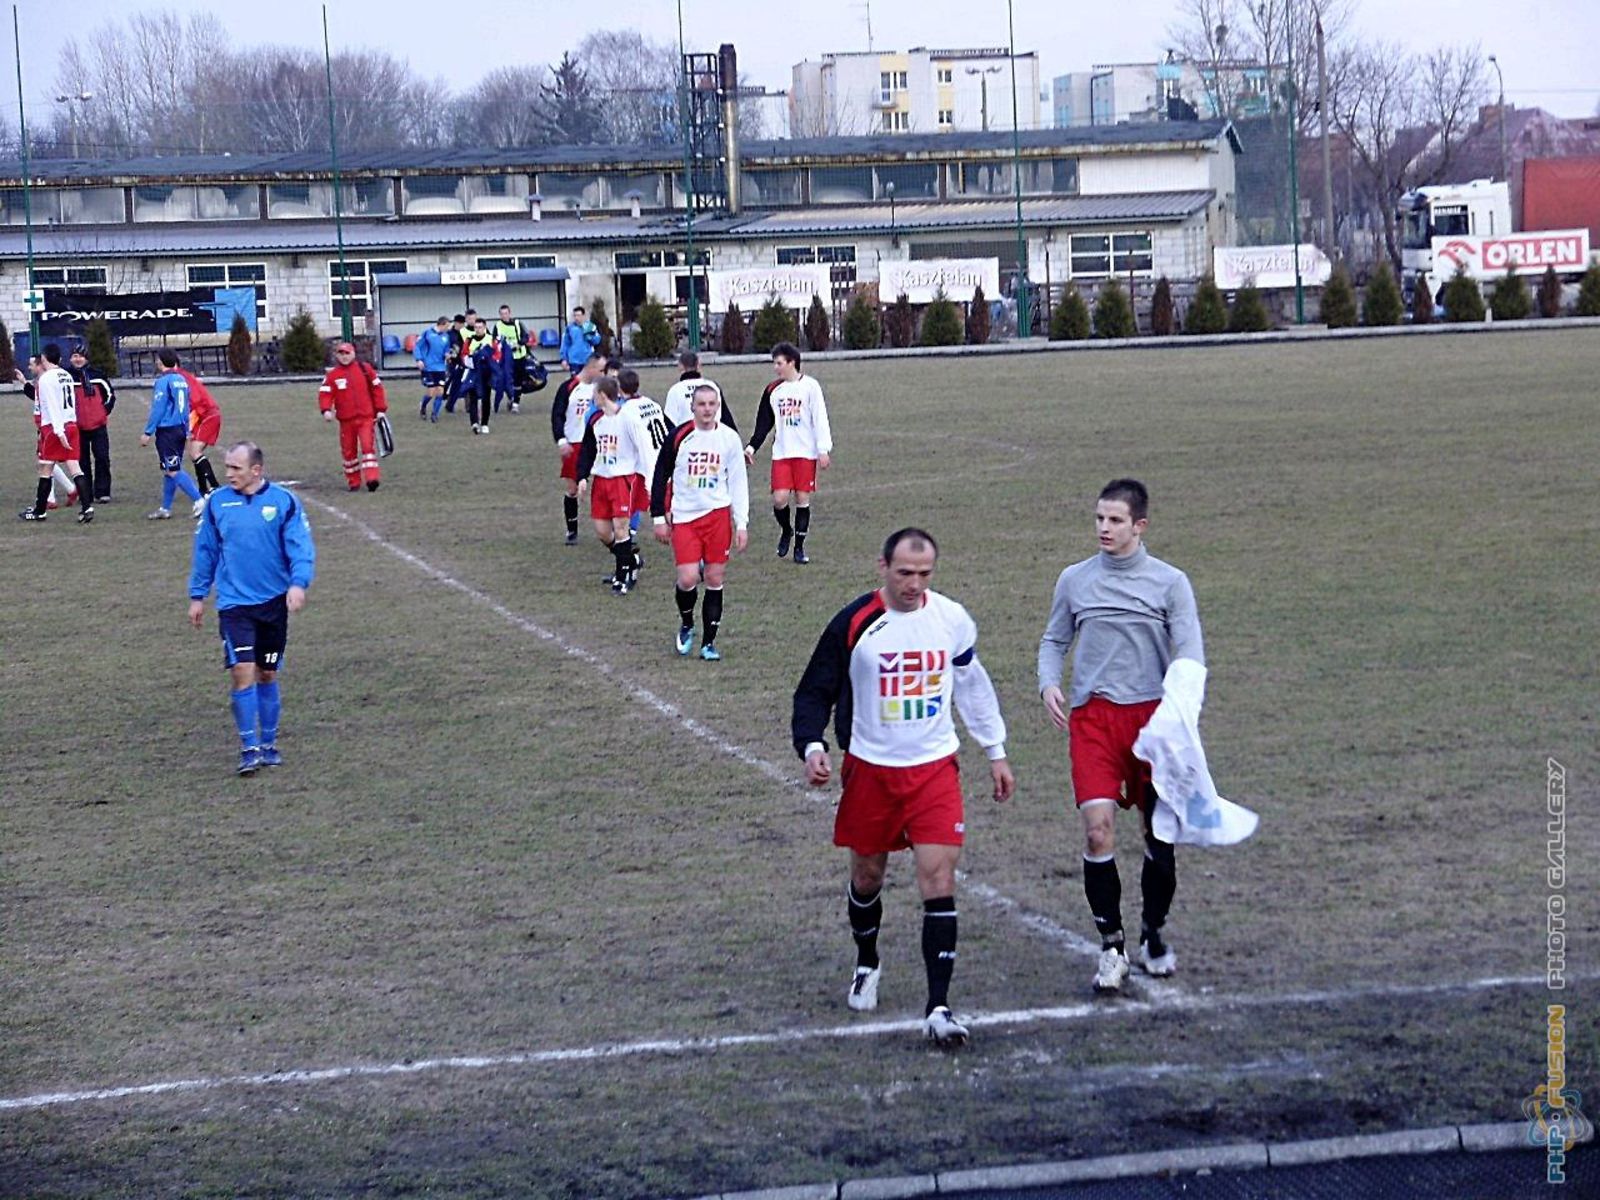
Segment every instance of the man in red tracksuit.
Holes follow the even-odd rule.
[[[377,414],[387,412],[387,403],[382,382],[371,365],[357,361],[355,347],[345,341],[335,348],[335,364],[327,373],[320,389],[319,404],[325,420],[338,419],[344,471],[349,491],[358,491],[364,479],[368,491],[376,491],[380,483],[379,461],[374,442],[374,425]]]

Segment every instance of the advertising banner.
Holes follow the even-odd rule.
[[[820,297],[826,305],[831,301],[832,289],[829,265],[823,264],[806,264],[781,267],[709,271],[710,287],[709,305],[712,312],[725,312],[730,303],[737,303],[742,312],[748,313],[758,308],[773,295],[788,307],[802,309],[809,307],[813,296]]]
[[[45,304],[41,316],[41,333],[58,335],[73,334],[83,336],[90,321],[98,317],[106,320],[113,337],[189,333],[212,333],[217,331],[217,320],[213,310],[212,289],[113,295],[44,289]]]
[[[1294,288],[1295,284],[1295,247],[1291,244],[1249,247],[1219,247],[1214,250],[1214,273],[1217,286],[1226,291],[1239,289],[1251,281],[1260,289]],[[1331,276],[1332,264],[1325,254],[1313,244],[1301,243],[1299,247],[1299,266],[1301,283],[1305,287],[1321,287]]]
[[[890,304],[903,292],[913,304],[931,303],[940,287],[951,301],[969,303],[980,285],[987,300],[997,299],[1000,291],[999,263],[997,258],[978,259],[949,259],[910,261],[882,261],[879,265],[879,293],[883,304]]]

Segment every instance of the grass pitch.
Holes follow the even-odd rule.
[[[591,539],[566,550],[543,402],[472,439],[461,416],[419,424],[410,380],[390,380],[400,444],[377,495],[347,495],[310,386],[225,389],[225,433],[260,440],[274,478],[298,480],[318,537],[318,580],[290,632],[281,771],[236,781],[219,642],[186,626],[187,522],[144,523],[159,482],[130,397],[112,426],[119,498],[91,527],[0,525],[0,1045],[0,1099],[178,1080],[849,1026],[842,999],[851,959],[829,798],[772,780],[639,698],[639,688],[752,756],[799,775],[787,739],[789,693],[826,618],[873,582],[876,547],[897,524],[926,524],[944,550],[935,585],[969,605],[1008,718],[1020,793],[1004,810],[971,796],[956,1007],[982,1014],[1087,1004],[1090,961],[1041,925],[1090,936],[1064,749],[1035,699],[1033,659],[1057,571],[1092,552],[1092,498],[1109,477],[1133,473],[1152,488],[1151,550],[1189,571],[1201,608],[1211,673],[1204,728],[1218,786],[1264,818],[1253,841],[1231,850],[1180,851],[1173,989],[1140,987],[1082,1017],[982,1025],[965,1055],[932,1054],[908,1031],[196,1091],[0,1110],[0,1195],[669,1195],[1222,1141],[1323,1135],[1457,1121],[1514,1121],[1545,1064],[1543,987],[1429,988],[1545,970],[1545,758],[1564,763],[1574,797],[1596,776],[1593,618],[1600,546],[1594,331],[1237,348],[818,364],[839,446],[818,498],[809,568],[779,561],[758,485],[751,551],[731,565],[720,665],[674,656],[669,553],[648,547],[642,587],[619,600],[597,582],[610,563]],[[1596,1065],[1593,879],[1600,837],[1574,806],[1569,822],[1569,1073],[1580,1088]],[[908,862],[894,862],[885,904],[883,1020],[921,1015],[918,908]],[[747,426],[766,370],[716,372]],[[32,440],[17,434],[5,459],[6,496],[25,500]],[[1125,919],[1137,918],[1138,837],[1121,821]]]

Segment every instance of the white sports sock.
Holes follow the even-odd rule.
[[[73,490],[73,479],[59,462],[53,466],[52,473],[53,480],[59,482],[64,489],[69,493]]]

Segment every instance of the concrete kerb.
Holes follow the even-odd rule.
[[[1331,329],[1321,326],[1307,326],[1249,334],[1147,336],[1122,339],[1091,339],[1080,341],[1053,341],[1037,338],[973,345],[803,352],[804,362],[833,362],[920,357],[951,357],[1047,353],[1110,352],[1139,349],[1202,349],[1333,340],[1402,337],[1428,337],[1523,332],[1552,332],[1581,328],[1600,328],[1600,317],[1564,317],[1560,318],[1464,324],[1433,324],[1422,326],[1358,327]],[[726,356],[702,350],[702,367],[769,363],[769,356],[754,354]],[[632,365],[672,365],[664,359],[660,364],[638,361]]]
[[[1007,1189],[1034,1188],[1139,1177],[1166,1176],[1223,1170],[1272,1169],[1381,1156],[1538,1149],[1529,1143],[1525,1122],[1453,1126],[1281,1143],[1238,1143],[1065,1161],[940,1172],[932,1175],[856,1179],[828,1183],[702,1196],[697,1200],[898,1200]]]
[[[1249,334],[1188,335],[1059,341],[1036,338],[972,345],[804,352],[804,361],[840,362],[860,360],[1048,353],[1109,352],[1138,349],[1211,348],[1333,340],[1420,336],[1441,336],[1523,332],[1555,332],[1578,328],[1600,328],[1600,317],[1566,317],[1499,322],[1331,329],[1313,325]],[[263,384],[320,384],[323,373],[310,374],[253,375],[243,376],[221,375],[204,377],[208,386]],[[725,355],[702,349],[703,365],[768,365],[770,356],[757,354]],[[676,359],[629,359],[625,360],[635,367],[675,368]],[[118,386],[151,382],[145,377],[112,380]]]

